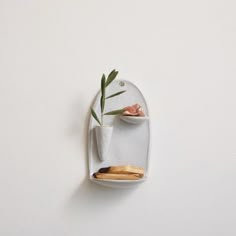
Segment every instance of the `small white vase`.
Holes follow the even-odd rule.
[[[111,126],[96,126],[95,129],[96,134],[97,148],[99,157],[101,161],[104,161],[108,159],[108,153],[111,140],[113,129],[113,127]]]

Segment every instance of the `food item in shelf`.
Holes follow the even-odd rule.
[[[97,172],[93,174],[93,177],[99,179],[104,179],[123,180],[137,180],[143,177],[144,175],[144,170],[143,168],[129,165],[124,165],[122,166],[112,166],[101,168]]]
[[[98,173],[94,173],[93,176],[98,179],[106,179],[121,180],[136,180],[140,179],[139,175],[137,174],[116,174],[106,173],[102,173],[96,172]]]
[[[134,105],[126,107],[122,110],[124,110],[122,114],[122,115],[127,116],[143,116],[141,117],[145,116],[145,115],[142,108],[139,104],[134,104]]]
[[[143,177],[144,175],[144,170],[143,168],[130,165],[124,165],[122,166],[112,166],[99,169],[98,173],[104,173],[121,174],[136,174],[140,177]]]

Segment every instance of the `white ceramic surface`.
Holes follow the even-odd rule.
[[[96,142],[96,135],[95,131],[97,124],[95,120],[91,117],[90,117],[88,141],[88,148],[89,170],[90,180],[99,184],[110,187],[122,188],[135,186],[143,182],[147,179],[149,158],[150,130],[149,120],[140,125],[136,125],[125,123],[117,116],[104,116],[104,124],[109,126],[113,125],[113,132],[109,149],[107,154],[109,158],[102,162],[99,160]],[[118,109],[137,103],[143,107],[145,115],[149,116],[148,108],[144,97],[139,89],[131,82],[123,80],[115,80],[107,89],[107,96],[121,90],[126,90],[126,93],[116,97],[106,100],[105,112]],[[143,167],[145,171],[145,175],[143,179],[137,180],[100,180],[96,179],[92,176],[94,172],[103,167],[111,166],[112,165],[133,165]],[[95,99],[93,106],[99,117],[100,115],[99,111],[100,109],[99,102],[100,94],[98,94]]]
[[[96,141],[97,145],[98,155],[101,161],[103,161],[108,160],[109,156],[108,155],[109,148],[112,136],[113,128],[112,126],[96,126],[95,130],[96,132]]]
[[[149,120],[149,117],[146,116],[144,117],[127,116],[122,116],[121,114],[120,119],[127,123],[137,125],[139,125],[148,120]]]

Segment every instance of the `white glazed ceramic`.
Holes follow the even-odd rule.
[[[111,140],[112,136],[113,127],[111,126],[96,126],[95,130],[96,134],[96,139],[97,145],[98,155],[101,161],[104,161],[108,159],[109,157],[108,153]]]
[[[149,117],[145,116],[144,117],[128,116],[122,116],[121,114],[120,119],[121,119],[127,123],[137,125],[141,124],[146,121],[149,120]]]
[[[90,180],[98,184],[110,187],[119,188],[126,188],[136,186],[143,182],[147,179],[148,172],[149,156],[150,134],[150,119],[147,120],[140,125],[135,125],[124,122],[117,116],[104,116],[104,125],[113,126],[113,131],[110,146],[107,154],[109,158],[102,162],[100,160],[98,156],[96,137],[96,129],[97,123],[91,116],[90,118],[88,130],[88,152],[89,176]],[[107,96],[121,90],[126,90],[126,92],[117,97],[111,98],[106,100],[105,112],[109,112],[109,111],[123,108],[137,103],[141,105],[146,116],[150,117],[147,105],[144,97],[139,89],[131,82],[124,80],[114,80],[107,88],[106,92]],[[99,168],[110,166],[112,165],[135,165],[144,168],[145,172],[144,178],[137,180],[100,180],[93,177],[93,173],[97,172]],[[95,99],[94,103],[92,107],[97,113],[98,117],[100,117],[100,94],[98,94]]]

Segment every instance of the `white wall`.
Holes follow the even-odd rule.
[[[236,174],[236,111],[235,79],[236,75],[236,3],[232,0],[211,0],[121,1],[103,0],[99,1],[25,0],[0,0],[0,120],[0,236],[62,236],[123,235],[150,236],[154,235],[167,236],[236,236],[236,190],[235,186]],[[150,175],[149,181],[135,190],[113,190],[94,185],[87,180],[86,141],[86,123],[90,104],[99,87],[101,74],[114,68],[120,71],[120,77],[130,80],[138,85],[145,95],[151,109],[152,121],[152,141]]]

